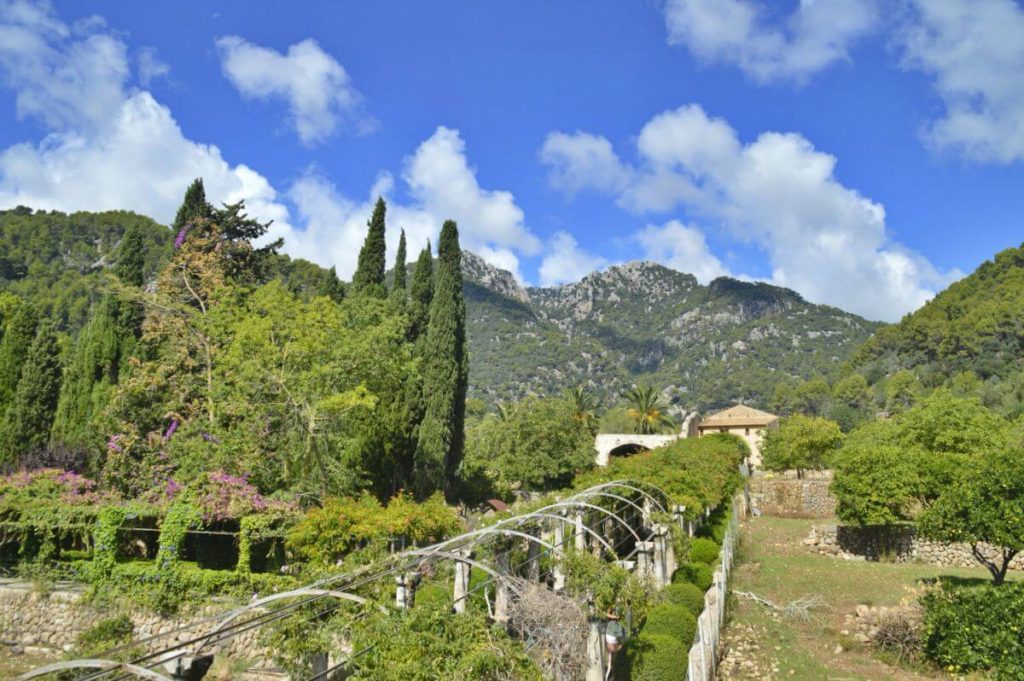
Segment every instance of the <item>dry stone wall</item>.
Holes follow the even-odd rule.
[[[974,558],[969,544],[931,541],[917,536],[914,526],[884,527],[880,526],[856,527],[830,524],[814,526],[803,544],[814,552],[854,560],[883,560],[896,563],[920,563],[952,567],[976,567],[980,565]],[[1024,554],[1019,554],[1010,562],[1010,570],[1024,570]],[[982,552],[988,557],[997,555],[997,550],[986,544],[981,547]]]
[[[835,516],[836,500],[829,489],[833,476],[832,471],[806,471],[803,478],[797,478],[794,470],[783,473],[757,472],[748,479],[752,506],[763,515],[775,517],[814,518],[830,518]]]
[[[0,639],[15,649],[31,653],[45,654],[71,651],[82,633],[102,620],[121,614],[120,611],[99,610],[83,602],[84,590],[69,584],[42,593],[27,582],[6,579],[0,581]],[[162,638],[155,643],[164,648],[192,639],[209,631],[217,620],[215,616],[230,609],[227,604],[213,604],[182,617],[162,617],[152,613],[125,611],[135,626],[134,639],[139,640],[174,631],[189,626],[187,630]],[[240,634],[225,642],[223,649],[212,648],[211,652],[224,653],[232,657],[254,661],[257,667],[271,664],[268,652],[260,643],[258,629]]]

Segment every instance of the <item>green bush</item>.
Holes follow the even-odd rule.
[[[665,635],[670,636],[688,645],[692,644],[697,628],[696,618],[685,606],[668,603],[663,603],[653,608],[649,613],[643,628],[643,633],[651,635]]]
[[[650,634],[645,631],[629,647],[629,665],[631,669],[630,677],[632,681],[684,681],[687,675],[687,659],[689,645],[671,636]]]
[[[709,565],[702,563],[689,563],[681,566],[674,572],[672,582],[675,583],[689,583],[694,585],[702,591],[706,591],[711,587],[713,579],[712,569]]]
[[[921,599],[924,608],[922,637],[925,657],[948,671],[963,674],[977,671],[986,672],[985,677],[1005,681],[1024,681],[1024,627],[1021,623],[1021,615],[1024,611],[1024,584],[1005,584],[999,587],[989,585],[928,593]]]
[[[711,539],[701,538],[696,538],[691,541],[690,552],[690,561],[697,563],[714,564],[718,558],[720,550],[720,546]]]
[[[690,583],[675,583],[666,587],[662,592],[666,602],[684,607],[688,611],[696,617],[703,611],[705,603],[705,593],[695,585]]]
[[[103,619],[81,633],[77,640],[77,650],[83,655],[91,655],[113,647],[128,640],[134,632],[134,626],[130,618],[126,614]]]

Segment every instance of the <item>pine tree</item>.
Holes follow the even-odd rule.
[[[14,397],[24,362],[25,362],[36,333],[38,318],[35,308],[27,303],[22,303],[16,309],[6,325],[3,338],[0,342],[0,419],[10,405]]]
[[[117,262],[113,268],[113,272],[123,284],[130,286],[141,287],[144,282],[145,251],[141,233],[137,225],[132,224],[127,227],[119,245]]]
[[[27,453],[43,448],[47,444],[57,404],[61,381],[60,351],[54,326],[51,321],[44,321],[40,326],[24,364],[13,401],[6,413],[0,433],[0,447],[10,463],[15,463]]]
[[[434,289],[433,260],[429,241],[427,245],[420,253],[414,271],[410,287],[410,304],[409,308],[410,324],[409,340],[414,341],[425,336]]]
[[[338,277],[336,272],[336,268],[332,266],[329,271],[325,273],[317,289],[317,295],[327,296],[336,302],[341,302],[345,297],[345,287]]]
[[[419,429],[418,444],[414,466],[414,487],[418,495],[425,496],[440,488],[453,501],[455,476],[463,455],[465,401],[468,378],[468,358],[465,323],[465,307],[462,288],[461,257],[456,222],[449,220],[444,223],[440,236],[437,274],[424,347],[423,393],[425,401],[424,417]]]
[[[197,219],[209,217],[212,211],[212,207],[206,200],[205,191],[202,178],[196,178],[187,189],[182,205],[177,212],[172,226],[175,232],[180,235],[185,226]]]
[[[406,269],[407,251],[406,240],[404,229],[401,229],[393,275],[393,279],[391,292],[391,296],[395,299],[404,302],[407,296],[407,274]]]
[[[387,290],[385,282],[386,258],[385,225],[386,204],[382,198],[378,198],[371,219],[368,223],[368,232],[359,255],[357,268],[352,281],[352,289],[354,294],[360,294],[383,299],[387,297]]]

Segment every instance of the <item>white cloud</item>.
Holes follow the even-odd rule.
[[[801,135],[767,132],[745,145],[725,120],[710,118],[698,105],[689,105],[656,116],[643,127],[638,138],[638,162],[630,169],[631,184],[616,194],[618,202],[636,212],[665,212],[678,207],[710,219],[737,240],[755,243],[766,255],[771,266],[773,283],[794,288],[811,300],[839,306],[871,318],[892,320],[921,305],[960,272],[939,273],[926,259],[891,241],[887,232],[884,207],[840,183],[834,174],[835,157],[819,151]],[[689,251],[680,250],[684,261],[689,253],[703,254],[690,229],[678,223],[666,232],[684,237]],[[658,235],[648,227],[638,238]],[[656,254],[666,261],[674,257],[672,252]],[[708,277],[721,263],[704,272]],[[559,160],[571,164],[571,156]]]
[[[579,246],[575,238],[566,231],[559,231],[552,236],[547,245],[548,253],[543,257],[539,270],[540,286],[550,286],[579,280],[588,274],[609,264],[603,257],[583,251]]]
[[[774,4],[750,0],[665,0],[664,9],[669,44],[686,46],[696,57],[710,63],[727,63],[735,65],[759,82],[787,79],[801,82],[838,61],[848,60],[849,46],[872,30],[878,19],[874,0],[800,0],[799,4],[787,17],[775,18],[769,8]]]
[[[586,187],[609,191],[618,190],[629,182],[629,172],[620,162],[608,139],[578,131],[572,135],[560,132],[553,132],[548,135],[539,154],[541,161],[550,167],[549,179],[553,187],[571,195]]]
[[[1024,86],[1021,75],[1024,71],[1024,7],[1013,0],[948,0],[941,2],[913,1],[913,20],[899,36],[904,49],[904,66],[922,71],[932,77],[934,88],[945,105],[945,115],[930,124],[926,132],[927,139],[939,148],[956,150],[975,161],[1006,163],[1024,160]]]
[[[166,223],[171,221],[189,181],[202,176],[212,202],[245,200],[252,215],[280,221],[279,229],[287,228],[288,212],[267,180],[248,166],[227,164],[216,146],[197,143],[185,138],[169,110],[145,91],[131,88],[127,46],[97,18],[70,28],[58,20],[47,6],[20,2],[0,5],[0,72],[6,85],[14,90],[19,116],[36,118],[49,128],[49,133],[37,143],[24,142],[0,151],[0,206],[23,204],[42,209],[75,210],[131,209]]]
[[[137,70],[139,82],[144,87],[149,87],[154,81],[167,76],[170,72],[170,66],[159,57],[156,49],[151,47],[143,47],[136,51]]]
[[[322,141],[333,134],[343,122],[361,133],[374,131],[378,123],[364,111],[362,95],[353,86],[349,74],[335,58],[323,51],[315,40],[307,39],[290,46],[285,54],[249,42],[237,36],[225,36],[215,41],[221,55],[223,72],[244,97],[260,99],[282,98],[288,101],[291,121],[301,141],[308,145]]]
[[[635,236],[643,248],[647,259],[654,260],[679,271],[693,274],[701,284],[706,284],[717,277],[730,275],[729,271],[709,249],[704,233],[698,228],[685,225],[677,220],[672,220],[660,226],[648,225]]]

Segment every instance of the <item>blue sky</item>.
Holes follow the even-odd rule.
[[[252,213],[273,220],[289,252],[351,274],[372,200],[381,192],[388,200],[392,247],[403,225],[416,251],[449,216],[459,221],[464,245],[534,285],[573,281],[595,268],[637,258],[654,259],[708,281],[721,273],[767,280],[875,319],[896,319],[987,258],[1024,239],[1024,6],[1012,0],[842,0],[779,3],[755,0],[520,2],[228,3],[0,2],[0,208],[20,204],[65,210],[125,207],[168,222],[190,178],[203,175],[212,200],[246,199]]]

